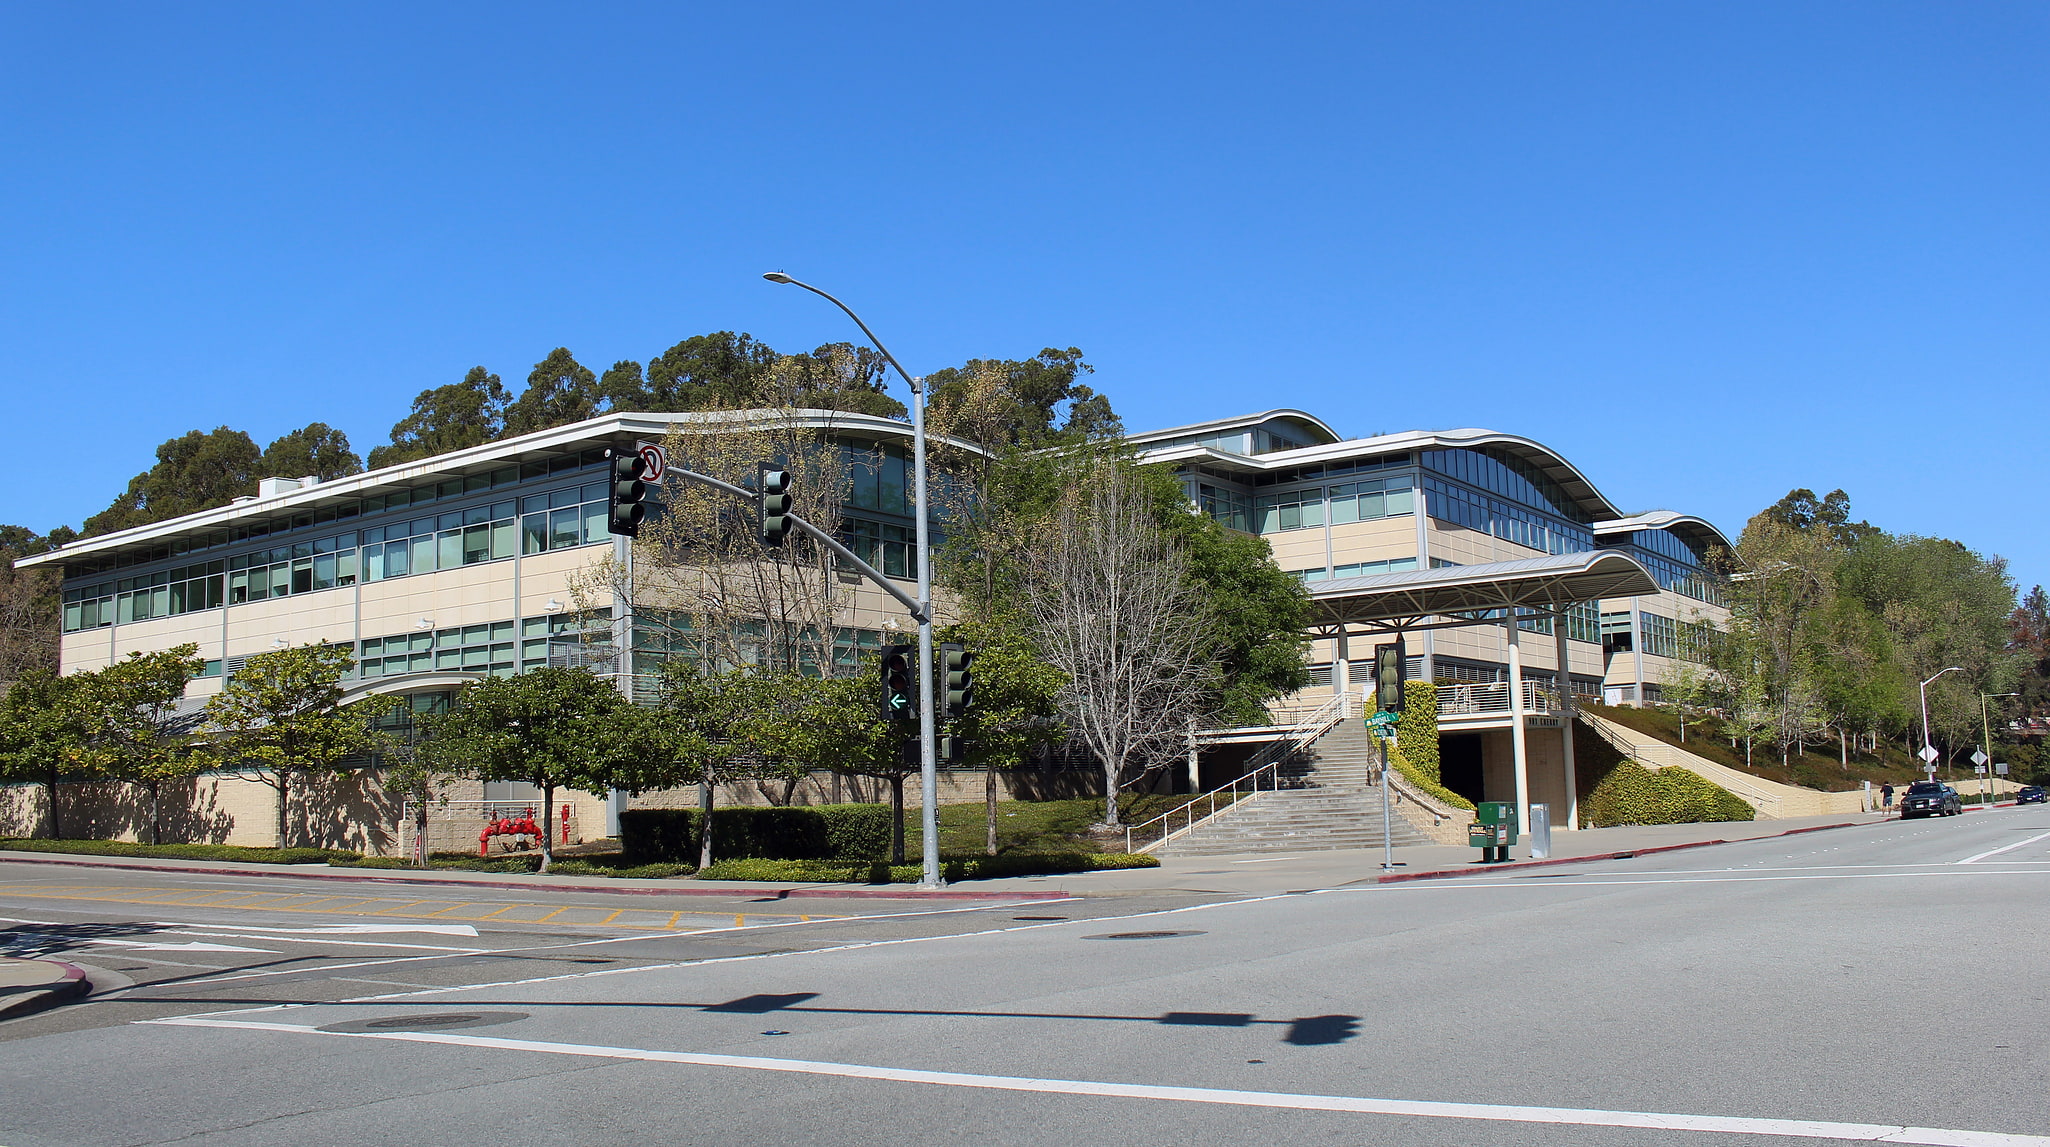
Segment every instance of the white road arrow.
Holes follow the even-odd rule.
[[[75,941],[87,944],[116,946],[127,950],[166,952],[231,952],[276,954],[275,950],[238,946],[191,942],[179,944],[157,943],[111,939],[94,938]]]

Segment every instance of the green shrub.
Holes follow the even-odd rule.
[[[345,863],[360,859],[360,853],[318,848],[270,848],[209,844],[142,844],[122,841],[56,840],[25,838],[0,838],[0,850],[25,851],[63,854],[119,856],[145,858],[230,861],[245,863],[288,864]]]
[[[641,879],[657,879],[689,876],[695,871],[691,865],[676,863],[656,863],[634,864],[626,862],[621,855],[608,853],[591,856],[558,857],[552,866],[550,874]],[[439,852],[430,857],[429,869],[521,875],[538,873],[540,856],[536,851],[485,858],[466,854]],[[379,869],[418,870],[410,859],[394,857],[364,857],[346,862],[343,866]]]
[[[1687,823],[1749,821],[1755,818],[1755,809],[1727,790],[1684,768],[1670,767],[1652,774],[1651,782],[1666,815],[1665,823]]]
[[[1691,771],[1674,767],[1654,772],[1628,759],[1617,762],[1580,803],[1581,822],[1593,827],[1753,820],[1756,811],[1741,799]]]
[[[830,859],[879,860],[886,856],[890,845],[892,814],[889,807],[875,803],[780,808],[740,807],[715,810],[712,817],[714,857],[792,860]],[[702,812],[696,809],[627,810],[620,815],[621,843],[626,856],[642,862],[691,862],[700,855]]]
[[[781,860],[754,858],[719,862],[697,874],[702,879],[758,882],[916,883],[923,879],[923,866],[822,860]],[[1073,853],[958,857],[942,860],[942,877],[949,881],[1055,874],[1102,870],[1158,867],[1158,859],[1142,854],[1095,854]]]
[[[1414,775],[1425,779],[1433,785],[1442,785],[1439,739],[1437,689],[1434,683],[1419,680],[1406,682],[1404,687],[1405,703],[1397,724],[1398,744],[1411,769],[1404,772],[1404,776]]]

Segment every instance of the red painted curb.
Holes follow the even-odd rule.
[[[568,892],[641,896],[745,896],[776,899],[799,898],[914,899],[926,900],[1044,900],[1069,898],[1071,894],[1063,890],[1032,891],[1012,890],[988,891],[848,888],[822,887],[788,888],[765,887],[644,888],[579,885],[548,885],[507,881],[458,880],[421,877],[354,875],[347,870],[316,873],[221,868],[173,867],[146,864],[45,857],[12,853],[0,856],[0,863],[52,864],[139,871],[317,880],[339,880],[361,883],[525,891]]]
[[[63,961],[35,958],[29,962],[49,964],[64,970],[63,980],[57,983],[31,989],[10,1001],[0,997],[0,1019],[9,1019],[39,1011],[84,996],[90,992],[91,985],[83,968]]]
[[[1478,864],[1470,869],[1435,870],[1412,873],[1388,873],[1378,876],[1375,883],[1391,883],[1478,875],[1501,871],[1543,867],[1602,860],[1625,859],[1646,855],[1739,842],[1712,840],[1561,858],[1490,864]],[[1743,839],[1748,840],[1767,840],[1779,837],[1854,826],[1867,822],[1843,822],[1843,823],[1789,830],[1769,836]]]

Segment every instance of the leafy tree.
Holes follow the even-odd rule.
[[[1786,496],[1762,512],[1765,519],[1795,532],[1820,536],[1827,544],[1837,549],[1846,549],[1863,539],[1882,532],[1867,521],[1850,522],[1849,496],[1840,488],[1818,500],[1811,490],[1803,488],[1790,491]]]
[[[63,839],[59,786],[66,774],[81,771],[86,762],[86,732],[78,720],[79,709],[73,698],[79,683],[76,677],[61,677],[52,670],[37,668],[23,673],[0,698],[0,775],[11,781],[44,785],[50,838]]]
[[[192,431],[164,443],[156,449],[157,464],[131,479],[126,489],[108,509],[86,520],[84,531],[86,537],[143,525],[230,503],[234,497],[255,494],[261,453],[246,433],[223,426],[211,432]]]
[[[258,462],[259,476],[299,477],[308,476],[329,480],[358,473],[363,469],[362,461],[351,449],[346,435],[322,422],[316,422],[282,436],[268,446]]]
[[[348,646],[315,644],[254,654],[206,706],[205,728],[213,743],[209,755],[223,765],[244,772],[275,790],[278,847],[291,847],[288,810],[294,777],[338,773],[346,759],[375,751],[383,741],[371,727],[382,701],[366,700],[343,706],[340,680],[354,662]]]
[[[1067,731],[1058,722],[1058,697],[1066,681],[1062,673],[1040,656],[1027,637],[1013,625],[993,619],[977,619],[940,630],[940,640],[962,642],[973,655],[974,702],[965,716],[948,724],[948,732],[965,740],[967,765],[985,770],[986,853],[997,855],[998,771],[1019,768],[1034,749],[1064,740]],[[862,694],[872,709],[875,696],[873,672],[860,680]]]
[[[195,720],[178,710],[190,681],[205,668],[196,644],[186,643],[160,651],[131,653],[127,658],[99,670],[74,676],[70,699],[76,710],[75,722],[84,732],[85,758],[92,770],[145,790],[150,800],[151,843],[161,843],[161,793],[163,782],[193,775],[207,763],[193,735]]]
[[[925,379],[929,390],[929,416],[935,429],[950,436],[963,437],[990,450],[1002,445],[1041,446],[1107,439],[1124,431],[1108,400],[1078,380],[1092,371],[1078,348],[1063,349],[1047,348],[1028,360],[971,360],[962,366],[934,372]]]
[[[773,405],[795,409],[831,410],[901,419],[907,412],[905,406],[887,394],[884,358],[874,350],[844,342],[823,345],[806,355],[779,356],[771,366],[764,387]]]
[[[602,400],[597,377],[573,357],[567,348],[558,347],[534,367],[528,378],[527,389],[506,409],[502,437],[512,437],[581,421],[599,413]]]
[[[390,445],[373,448],[367,462],[373,470],[488,443],[504,435],[505,411],[511,400],[499,376],[480,366],[472,367],[461,382],[422,391],[413,401],[411,414],[393,426]]]
[[[541,790],[543,827],[554,824],[555,792],[562,787],[595,792],[640,786],[650,761],[667,760],[671,746],[668,732],[653,714],[623,697],[612,684],[583,669],[547,667],[510,677],[492,678],[464,687],[448,713],[434,717],[419,752],[425,766],[486,781],[514,781],[532,784]],[[552,862],[552,833],[543,830],[541,872],[547,872]]]
[[[747,334],[721,331],[684,339],[650,361],[643,380],[637,366],[633,372],[609,372],[605,396],[613,409],[650,412],[680,412],[739,408],[748,404],[760,389],[778,356],[774,350]]]

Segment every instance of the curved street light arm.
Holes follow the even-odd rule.
[[[908,374],[895,357],[856,313],[842,301],[828,292],[780,272],[763,274],[768,281],[798,286],[831,302],[855,322],[871,342],[906,382],[914,392],[922,392],[922,383]]]

